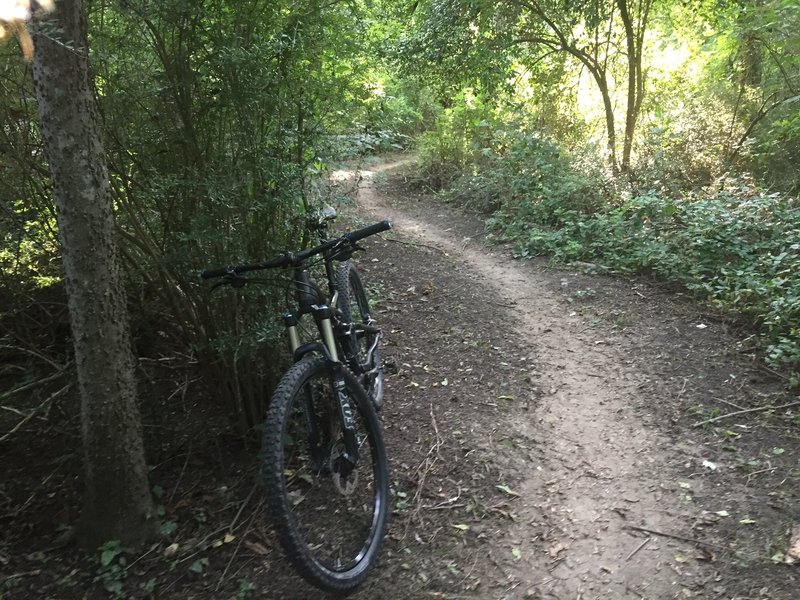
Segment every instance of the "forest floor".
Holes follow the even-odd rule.
[[[698,306],[675,289],[636,279],[593,274],[591,264],[556,269],[543,261],[516,261],[508,247],[486,245],[482,220],[409,185],[403,161],[380,163],[361,173],[357,202],[347,217],[355,227],[389,216],[394,230],[364,242],[367,252],[356,259],[385,333],[386,401],[382,414],[392,473],[393,514],[379,565],[353,598],[454,599],[664,599],[675,598],[787,600],[798,597],[800,567],[785,562],[800,515],[800,437],[795,408],[736,412],[792,404],[798,397],[787,392],[785,379],[737,351],[737,342],[748,333],[731,319]],[[0,447],[4,475],[0,489],[0,598],[101,598],[111,596],[141,598],[325,598],[293,575],[262,516],[255,452],[235,439],[214,409],[185,408],[201,381],[197,365],[176,366],[165,357],[142,366],[151,389],[173,389],[171,412],[144,411],[152,473],[173,531],[141,553],[115,553],[106,564],[76,551],[68,532],[78,508],[80,472],[78,422],[67,403],[24,426]],[[342,190],[357,185],[352,173],[341,173]]]

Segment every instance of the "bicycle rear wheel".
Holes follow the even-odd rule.
[[[336,272],[336,289],[339,294],[338,306],[342,314],[342,323],[355,325],[349,343],[349,347],[345,349],[348,360],[357,363],[356,375],[372,400],[377,410],[381,408],[384,396],[384,383],[379,346],[379,334],[366,332],[364,326],[374,329],[376,325],[373,319],[366,293],[355,265],[349,261],[343,261]]]
[[[342,593],[352,590],[363,581],[377,558],[386,529],[389,512],[389,479],[387,458],[380,424],[373,408],[363,389],[347,369],[342,369],[352,412],[359,457],[356,467],[351,470],[344,458],[343,432],[333,382],[333,366],[322,357],[308,356],[297,363],[284,375],[272,399],[265,426],[263,471],[269,510],[281,543],[294,566],[309,582],[326,591]]]

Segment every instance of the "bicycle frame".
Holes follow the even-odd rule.
[[[345,476],[356,466],[359,458],[351,405],[343,372],[345,368],[339,357],[339,349],[347,351],[346,345],[337,346],[337,340],[341,341],[347,336],[359,336],[357,329],[351,322],[347,331],[338,322],[335,330],[333,322],[340,314],[337,308],[338,294],[335,282],[334,261],[348,260],[359,247],[355,244],[361,239],[391,228],[389,221],[385,220],[359,230],[350,232],[335,240],[327,241],[326,224],[336,213],[327,212],[317,224],[317,234],[323,243],[316,247],[296,253],[286,253],[262,263],[233,266],[203,271],[201,275],[204,279],[223,278],[223,282],[240,287],[248,281],[242,274],[249,271],[285,267],[294,267],[294,282],[298,307],[296,313],[288,312],[283,314],[284,323],[288,331],[290,348],[295,363],[310,353],[316,352],[325,357],[331,367],[331,384],[336,393],[337,405],[345,443],[343,472]],[[328,286],[329,304],[312,283],[306,265],[307,260],[316,254],[323,257]],[[319,341],[301,344],[298,331],[298,321],[305,313],[313,316],[319,332]],[[368,361],[374,353],[381,335],[379,329],[363,323],[360,334],[375,334],[376,340],[368,352]],[[352,357],[350,367],[357,376],[364,374],[364,366],[358,363],[357,357]],[[308,432],[310,442],[318,444],[319,436],[312,426]],[[308,413],[307,423],[312,423],[312,413]],[[313,411],[314,406],[306,406],[304,410]]]
[[[336,393],[337,406],[344,439],[345,449],[343,457],[347,465],[341,465],[343,475],[347,476],[351,470],[357,466],[359,460],[358,443],[356,437],[350,398],[342,372],[344,366],[339,359],[339,354],[332,322],[338,296],[334,283],[333,257],[324,253],[325,270],[332,299],[332,308],[325,303],[315,305],[312,300],[320,300],[305,268],[295,269],[294,281],[299,309],[296,314],[287,312],[282,315],[288,333],[290,350],[296,363],[309,353],[317,352],[325,356],[332,368],[331,384]],[[308,313],[312,315],[316,323],[321,341],[309,342],[301,345],[298,330],[299,318]],[[314,446],[318,443],[319,436],[311,416],[314,412],[313,399],[309,397],[304,408],[307,413],[306,422],[309,428],[309,439]]]

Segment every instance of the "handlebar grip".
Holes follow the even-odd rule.
[[[350,232],[347,236],[351,242],[356,242],[362,239],[381,232],[389,230],[391,227],[391,222],[387,219],[361,229]]]
[[[221,277],[234,270],[235,270],[235,267],[224,267],[226,268],[210,269],[206,269],[199,274],[202,279],[209,279],[214,278]]]

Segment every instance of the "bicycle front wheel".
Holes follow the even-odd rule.
[[[389,512],[389,480],[387,459],[380,423],[364,390],[349,371],[342,369],[352,414],[359,457],[356,466],[346,463],[344,437],[333,381],[333,366],[322,357],[308,356],[297,363],[286,373],[276,389],[268,412],[264,435],[263,470],[269,511],[283,547],[297,571],[311,583],[326,591],[342,593],[353,589],[363,581],[377,558],[386,529]]]

